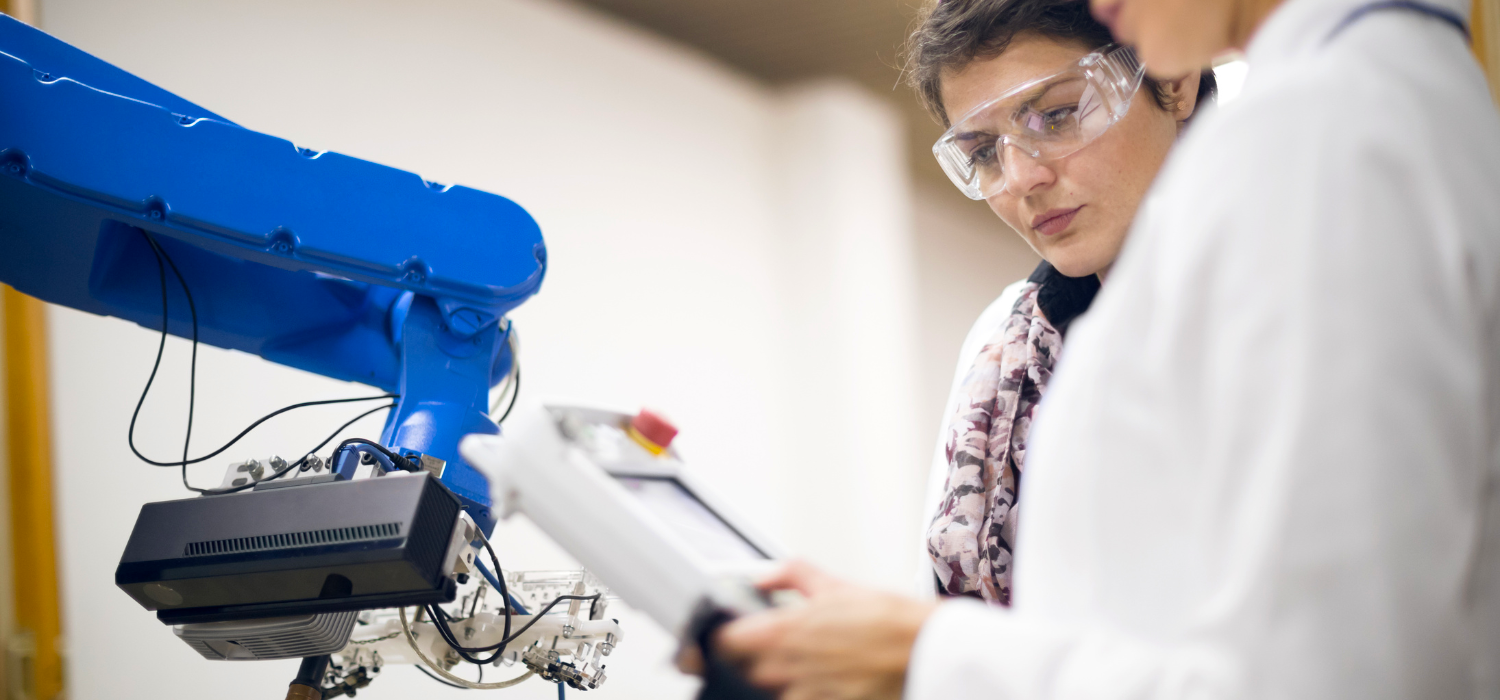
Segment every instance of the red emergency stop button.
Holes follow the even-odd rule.
[[[634,440],[653,454],[659,455],[664,453],[678,432],[677,428],[660,415],[643,408],[637,415],[633,417],[627,432]]]

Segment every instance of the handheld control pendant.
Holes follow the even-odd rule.
[[[734,617],[768,605],[752,583],[775,567],[781,550],[690,474],[670,442],[676,431],[651,413],[630,414],[582,407],[532,405],[516,409],[503,436],[470,435],[460,446],[465,459],[489,476],[492,498],[501,519],[522,512],[627,603],[646,613],[685,643],[703,646],[708,666],[703,698],[757,698],[769,696],[737,680],[732,668],[718,660],[706,643],[715,628]]]

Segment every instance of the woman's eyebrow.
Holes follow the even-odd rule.
[[[1004,96],[988,106],[977,109],[976,113],[994,114],[996,110],[1002,110],[1006,113],[1008,118],[1013,119],[1017,116],[1027,107],[1038,100],[1056,86],[1073,78],[1069,76],[1057,76],[1056,79],[1023,88],[1015,94]]]
[[[1013,97],[1018,100],[1019,105],[1024,105],[1032,103],[1044,95],[1051,89],[1061,81],[1054,80],[1046,83],[1033,86],[1024,93],[1019,93]]]
[[[991,137],[994,135],[986,131],[975,130],[957,133],[953,137],[955,141],[974,140],[983,137]]]
[[[1066,76],[1058,76],[1054,79],[1044,83],[1036,85],[1031,88],[1024,93],[1024,98],[1019,102],[1018,106],[1025,106],[1033,103],[1044,96],[1050,91],[1066,83],[1073,82],[1081,79],[1076,76],[1064,75]]]
[[[993,114],[993,110],[997,108],[1004,110],[1010,119],[1015,119],[1028,107],[1043,97],[1050,91],[1059,86],[1080,79],[1076,76],[1057,76],[1052,80],[1028,87],[1014,95],[1003,98],[1003,103],[977,109],[975,114]],[[995,135],[987,131],[973,130],[954,134],[955,141]]]

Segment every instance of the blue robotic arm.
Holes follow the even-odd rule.
[[[507,591],[508,578],[486,536],[494,529],[489,484],[458,452],[463,436],[500,432],[488,415],[490,390],[515,367],[507,313],[537,292],[547,269],[546,250],[537,224],[520,206],[498,195],[427,182],[415,175],[335,153],[315,152],[238,125],[4,15],[0,19],[0,281],[47,302],[114,317],[330,377],[368,384],[400,396],[377,445],[349,439],[335,453],[334,475],[254,482],[198,497],[144,504],[114,575],[117,586],[206,659],[303,659],[286,697],[354,696],[386,663],[421,663],[452,681],[480,688],[508,687],[532,675],[582,690],[605,681],[603,658],[623,638],[618,622],[606,619],[603,585],[585,573],[526,578],[525,591]],[[529,671],[512,679],[480,685],[448,673],[455,656],[479,665],[522,662]],[[353,465],[364,456],[412,472],[352,480]],[[383,632],[353,642],[356,619]],[[481,621],[455,635],[456,613]],[[422,656],[442,644],[444,664]],[[431,474],[434,459],[445,462],[440,479]],[[408,623],[409,605],[426,611]],[[476,559],[488,548],[493,569]],[[485,601],[486,584],[501,594]]]
[[[176,264],[194,295],[201,341],[330,377],[372,385],[401,396],[380,441],[391,449],[415,451],[447,462],[442,479],[486,533],[492,528],[487,483],[458,455],[457,444],[465,434],[499,432],[487,415],[489,390],[511,370],[506,313],[537,292],[546,270],[546,252],[537,223],[519,206],[502,197],[459,186],[436,185],[413,174],[335,153],[310,151],[278,138],[244,128],[43,33],[0,14],[0,243],[0,281],[49,302],[160,329],[162,292],[148,232]],[[180,288],[171,284],[169,332],[190,337],[188,306]]]

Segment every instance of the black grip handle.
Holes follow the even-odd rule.
[[[737,667],[725,660],[713,650],[712,637],[715,631],[733,619],[733,615],[721,608],[704,606],[695,617],[692,626],[694,639],[702,655],[704,662],[703,684],[697,700],[775,700],[775,694],[750,684]]]

